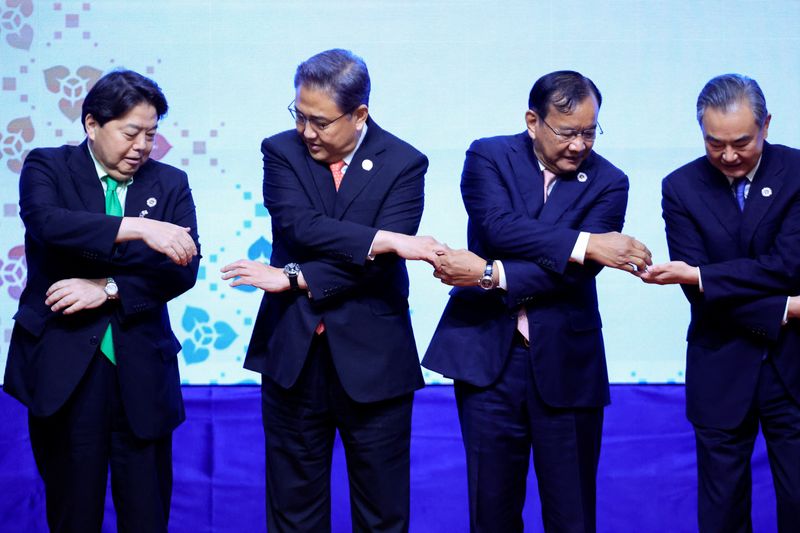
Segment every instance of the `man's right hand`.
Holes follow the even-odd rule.
[[[190,233],[191,228],[183,227],[167,222],[138,217],[124,217],[117,236],[117,242],[123,242],[133,240],[141,240],[154,251],[164,254],[173,262],[182,266],[187,266],[198,252]]]
[[[605,266],[627,271],[632,273],[644,272],[647,266],[652,264],[652,254],[644,244],[630,236],[616,232],[610,232],[601,234],[591,234],[586,250],[585,259],[592,260]]]
[[[380,229],[377,233],[373,242],[372,255],[378,255],[384,253],[392,252],[405,259],[410,260],[423,260],[436,267],[438,262],[437,252],[444,251],[447,247],[431,236],[412,236]]]

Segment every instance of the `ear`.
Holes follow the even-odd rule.
[[[766,118],[762,129],[763,133],[763,139],[767,139],[769,125],[770,125],[771,118],[771,114],[768,114]]]
[[[97,122],[91,114],[87,114],[85,118],[84,125],[87,135],[92,142],[96,141],[95,140],[95,132],[96,128],[100,127]]]
[[[525,119],[529,136],[534,140],[536,139],[535,127],[538,123],[540,119],[536,113],[531,110],[527,110],[525,115]]]
[[[356,127],[358,131],[362,131],[363,127],[367,120],[369,114],[367,105],[363,104],[356,109],[353,113],[356,119]]]

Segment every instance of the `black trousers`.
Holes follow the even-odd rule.
[[[471,532],[502,533],[523,532],[522,510],[524,506],[528,469],[531,451],[539,489],[544,527],[547,532],[594,532],[596,528],[596,477],[599,460],[604,408],[555,408],[545,404],[539,393],[532,369],[529,349],[520,342],[515,342],[506,367],[496,383],[482,389],[462,382],[455,383],[456,399],[467,458],[470,525]]]
[[[769,461],[776,493],[778,529],[781,533],[800,532],[800,407],[787,391],[770,360],[766,360],[761,365],[758,386],[751,408],[740,425],[732,429],[721,429],[695,426],[698,473],[698,520],[700,533],[752,533],[751,510],[751,457],[760,424],[766,441]]]
[[[29,416],[29,428],[34,457],[45,486],[47,519],[50,531],[61,533],[89,533],[101,531],[109,469],[111,474],[112,495],[117,516],[118,531],[134,533],[167,531],[172,484],[172,450],[171,435],[155,441],[138,439],[131,431],[121,401],[116,367],[98,350],[81,382],[65,405],[54,415],[42,418]]]
[[[344,447],[349,481],[353,531],[408,532],[409,520],[410,459],[409,454],[413,393],[374,403],[358,403],[352,400],[343,389],[331,359],[327,336],[323,334],[314,338],[305,366],[296,384],[287,390],[264,377],[262,385],[262,403],[266,445],[267,523],[269,532],[323,532],[331,530],[330,472],[335,434],[338,429]]]

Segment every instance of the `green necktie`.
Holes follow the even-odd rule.
[[[106,183],[107,189],[106,188],[105,206],[106,214],[114,216],[123,216],[123,212],[116,190],[119,184],[116,180],[105,175],[102,179]],[[116,360],[112,334],[111,324],[109,324],[101,342],[100,348],[102,352],[109,360],[112,364],[116,364]]]

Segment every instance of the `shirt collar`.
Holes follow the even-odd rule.
[[[343,158],[343,160],[346,166],[349,166],[351,162],[354,155],[361,145],[366,135],[368,128],[367,124],[365,123],[359,138],[355,147],[353,151]]]

